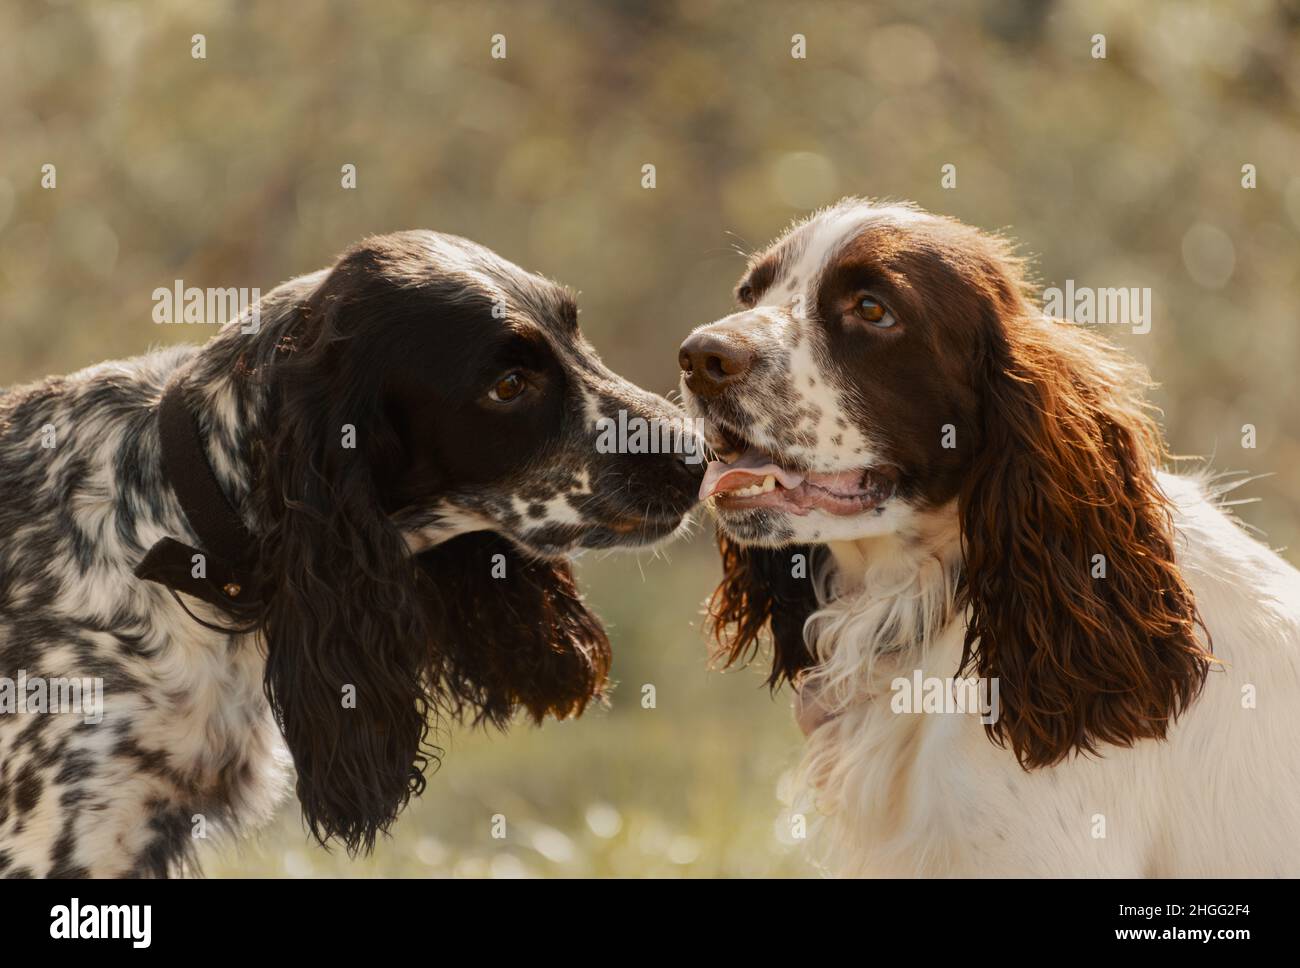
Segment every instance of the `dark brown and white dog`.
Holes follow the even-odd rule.
[[[503,725],[520,709],[533,718],[575,715],[605,691],[610,654],[604,631],[579,597],[564,555],[571,550],[645,544],[672,535],[695,500],[700,473],[674,454],[601,453],[596,423],[624,412],[647,421],[681,419],[675,407],[608,371],[579,331],[575,301],[566,290],[467,240],[428,231],[367,238],[329,268],[285,283],[209,341],[100,365],[0,394],[0,678],[0,876],[161,876],[185,869],[197,840],[266,821],[296,767],[298,800],[310,832],[354,851],[368,849],[425,781],[432,724],[461,717]],[[230,608],[186,596],[134,574],[148,552],[172,539],[215,557],[202,527],[224,501],[247,534],[247,585],[229,581]],[[102,706],[92,717],[50,707],[42,692],[57,680],[102,684]],[[159,399],[187,399],[193,460],[169,458]],[[176,488],[209,464],[213,500],[184,506]]]
[[[1064,875],[1299,875],[1300,860],[1300,573],[1237,526],[1217,501],[1224,485],[1163,472],[1160,434],[1142,399],[1146,377],[1136,365],[1084,329],[1044,317],[1025,285],[1021,264],[1004,240],[910,206],[848,199],[797,224],[751,262],[737,290],[740,310],[691,334],[680,353],[686,408],[708,422],[708,437],[722,459],[709,465],[702,491],[717,516],[725,575],[711,603],[715,632],[728,661],[749,655],[769,623],[774,643],[773,686],[792,679],[800,688],[799,719],[809,737],[800,773],[806,798],[824,818],[820,854],[833,869],[851,874]],[[977,716],[954,702],[966,673],[982,690]]]

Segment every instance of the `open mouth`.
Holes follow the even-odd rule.
[[[719,459],[708,462],[699,494],[701,500],[712,499],[717,510],[773,509],[803,516],[816,509],[839,516],[860,514],[878,507],[894,494],[899,478],[893,467],[870,467],[831,472],[818,472],[799,468],[775,455],[755,446],[742,436],[710,421],[708,439]]]

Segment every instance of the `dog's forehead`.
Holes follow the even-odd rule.
[[[539,274],[528,271],[490,249],[471,240],[445,233],[427,232],[421,234],[422,264],[417,271],[423,274],[424,280],[449,283],[466,297],[475,296],[501,308],[507,315],[522,312],[553,336],[565,337],[565,320],[576,312],[575,296],[565,287]]]
[[[771,280],[761,299],[761,303],[780,302],[800,291],[808,290],[845,249],[868,232],[886,227],[905,229],[920,225],[933,217],[924,211],[908,205],[876,203],[852,198],[817,212],[796,224],[751,262],[747,275],[768,274]]]
[[[430,274],[452,276],[494,296],[507,296],[511,291],[558,288],[555,284],[518,266],[486,247],[470,240],[451,234],[428,232],[423,239],[428,258],[424,268]]]

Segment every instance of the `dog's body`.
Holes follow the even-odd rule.
[[[0,874],[7,876],[146,876],[166,873],[189,854],[194,834],[265,822],[288,786],[290,761],[263,691],[264,657],[247,636],[220,634],[193,621],[161,586],[136,579],[133,569],[158,539],[190,534],[188,524],[163,475],[154,409],[170,377],[198,357],[198,348],[187,346],[97,367],[0,397],[0,475],[7,485],[0,499],[0,603],[0,673],[8,677],[103,679],[103,717],[8,710],[0,721]],[[248,480],[237,451],[213,452],[213,467],[226,469],[226,484]],[[212,409],[208,417],[235,433],[231,410]],[[48,461],[39,460],[42,428],[54,428]],[[190,606],[215,623],[224,618],[197,602]]]
[[[520,707],[533,717],[574,715],[604,691],[609,658],[604,632],[579,599],[562,554],[574,548],[639,544],[670,535],[694,500],[696,474],[673,454],[640,459],[596,453],[594,420],[619,410],[672,420],[678,411],[606,370],[577,331],[576,310],[566,292],[465,240],[418,231],[366,240],[329,269],[286,283],[204,346],[169,349],[12,390],[0,397],[0,676],[25,679],[23,695],[0,716],[0,876],[160,876],[185,871],[198,837],[214,837],[266,821],[287,788],[293,765],[305,820],[315,836],[365,850],[423,784],[430,720],[468,718],[504,725]],[[207,552],[192,521],[204,508],[184,507],[166,470],[158,412],[168,387],[183,391],[205,456],[221,493],[254,537],[246,568],[260,600],[222,609],[134,574],[150,549],[167,537]],[[102,681],[101,710],[35,708],[36,684],[56,678]]]
[[[856,875],[1300,875],[1300,573],[1243,531],[1218,503],[1225,484],[1157,472],[1165,451],[1141,398],[1145,374],[1117,351],[1080,328],[1043,317],[1006,242],[917,208],[850,199],[810,217],[754,258],[737,292],[741,311],[697,330],[681,347],[685,400],[722,458],[709,466],[702,489],[718,518],[725,575],[711,605],[715,631],[729,662],[749,654],[769,626],[775,647],[771,684],[795,683],[799,723],[808,735],[796,810],[824,817],[819,853],[833,870]],[[984,708],[949,703],[962,678],[979,687]]]
[[[895,699],[916,680],[947,680],[961,666],[967,614],[953,611],[952,562],[961,555],[953,532],[919,555],[888,537],[831,547],[839,591],[809,624],[812,648],[826,660],[817,677],[823,692],[842,688],[848,697],[835,714],[806,710],[809,735],[801,773],[808,796],[795,809],[826,814],[812,840],[823,865],[845,874],[864,876],[1031,876],[1154,877],[1297,876],[1300,868],[1300,758],[1294,753],[1300,718],[1300,574],[1271,551],[1254,541],[1217,505],[1212,491],[1198,478],[1162,474],[1161,483],[1174,504],[1175,555],[1211,631],[1216,659],[1199,696],[1162,741],[1147,739],[1027,772],[1011,752],[990,743],[978,711],[936,713],[913,700],[910,712],[898,713]],[[916,635],[869,660],[864,652],[890,635],[884,626],[893,621]]]
[[[163,474],[155,411],[163,389],[178,370],[198,360],[198,347],[184,346],[58,378],[0,397],[0,424],[5,432],[0,474],[8,485],[0,501],[3,621],[0,631],[0,670],[7,676],[103,680],[102,721],[73,712],[14,712],[0,717],[0,872],[8,876],[147,876],[167,873],[188,856],[194,834],[265,822],[288,786],[290,761],[263,691],[264,659],[249,636],[223,634],[196,623],[162,586],[138,580],[133,571],[153,543],[167,536],[195,537]],[[208,451],[237,504],[246,496],[248,471],[237,448]],[[209,409],[208,441],[237,438],[239,417],[228,406]],[[196,601],[190,608],[214,624],[230,620]],[[40,461],[42,428],[51,434],[48,460]]]

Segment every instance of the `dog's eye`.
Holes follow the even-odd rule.
[[[517,398],[525,390],[526,382],[522,374],[518,372],[513,372],[501,378],[489,392],[491,399],[500,402],[509,402]]]
[[[858,300],[854,311],[860,318],[874,326],[882,329],[889,328],[895,325],[896,321],[893,315],[881,304],[871,296],[863,296]]]

